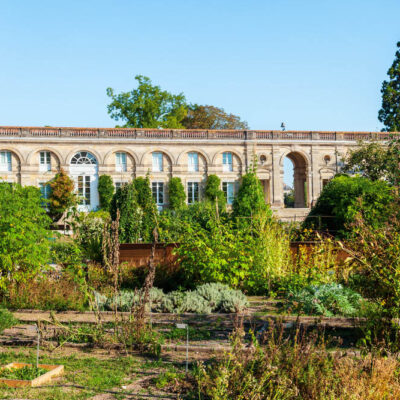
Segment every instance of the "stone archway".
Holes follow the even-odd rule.
[[[297,152],[290,152],[285,156],[293,163],[293,179],[294,201],[294,208],[304,208],[308,207],[309,200],[308,189],[308,173],[307,175],[308,168],[308,164],[306,159],[301,153]]]

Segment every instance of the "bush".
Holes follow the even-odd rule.
[[[325,186],[315,205],[310,212],[303,225],[305,227],[316,227],[321,230],[327,230],[333,234],[340,236],[348,236],[349,231],[351,230],[350,226],[355,220],[358,213],[362,213],[366,223],[375,229],[380,229],[388,219],[391,214],[390,206],[394,200],[395,197],[393,189],[390,185],[383,181],[372,181],[366,178],[358,177],[351,177],[342,175],[336,177]]]
[[[51,246],[52,262],[61,266],[64,267],[78,263],[82,260],[82,253],[81,249],[75,242],[71,241],[59,241],[52,244]]]
[[[42,205],[42,197],[39,189],[31,186],[23,187],[17,184],[0,183],[0,290],[5,290],[11,282],[21,282],[33,278],[50,260],[50,239],[53,235],[49,229],[51,221]]]
[[[207,284],[198,287],[196,290],[183,292],[176,291],[164,294],[162,290],[153,287],[150,291],[150,298],[151,308],[153,312],[176,313],[188,313],[209,314],[213,312],[224,312],[228,313],[239,312],[243,312],[248,305],[247,297],[240,291],[231,289],[228,286],[220,284]],[[115,300],[120,311],[129,311],[134,303],[138,303],[140,298],[140,292],[123,290],[115,297],[106,297],[95,291],[95,299],[100,309],[114,310]]]
[[[169,204],[169,208],[176,211],[184,208],[186,204],[185,202],[186,198],[185,190],[181,180],[179,177],[172,177],[169,182],[168,187]]]
[[[74,190],[75,186],[74,182],[67,174],[62,168],[50,182],[51,193],[49,199],[49,213],[52,219],[55,221],[59,220],[65,211],[76,204],[77,200]]]
[[[13,314],[6,309],[0,308],[0,334],[6,329],[10,328],[18,323],[18,322],[13,315]]]
[[[296,311],[304,313],[307,315],[321,315],[329,317],[331,316],[338,315],[349,317],[355,316],[359,313],[362,303],[362,296],[348,288],[343,287],[341,284],[331,283],[332,284],[314,285],[308,286],[301,290],[289,293],[287,297],[289,301],[289,307],[293,307]]]
[[[86,258],[95,261],[101,261],[102,257],[102,241],[104,228],[110,218],[110,216],[108,212],[104,210],[85,213],[80,213],[73,225],[74,231],[75,239],[79,246],[81,247]]]

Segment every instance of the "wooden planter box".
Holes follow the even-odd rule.
[[[32,380],[21,380],[0,378],[0,386],[5,385],[11,387],[27,387],[25,386],[33,387],[38,386],[47,382],[51,380],[51,378],[58,376],[62,374],[64,370],[64,365],[51,365],[39,364],[38,367],[48,370],[48,372]],[[32,364],[21,363],[13,362],[2,367],[1,369],[22,368],[26,366],[32,366]]]

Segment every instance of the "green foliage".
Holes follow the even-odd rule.
[[[362,298],[359,294],[348,288],[343,287],[341,284],[333,283],[328,284],[318,285],[310,285],[298,291],[290,292],[287,297],[289,301],[288,307],[307,315],[321,315],[329,317],[339,315],[349,317],[357,316],[359,314],[362,303]]]
[[[205,197],[214,204],[217,200],[218,202],[218,206],[220,210],[224,210],[225,209],[226,201],[224,193],[220,188],[221,186],[221,182],[220,178],[216,175],[213,174],[209,174],[207,178],[205,189]]]
[[[182,94],[174,95],[162,89],[158,86],[153,85],[149,78],[138,74],[135,79],[138,83],[138,87],[129,92],[123,92],[115,95],[113,88],[107,88],[107,95],[111,98],[112,102],[108,105],[108,112],[113,119],[117,121],[121,120],[126,123],[122,127],[143,128],[164,128],[177,129],[184,128],[182,121],[185,117],[187,113],[187,106],[185,96]]]
[[[103,210],[95,211],[87,213],[79,213],[73,224],[75,239],[83,251],[83,255],[89,260],[98,261],[102,261],[102,242],[104,229],[110,218],[109,212]]]
[[[185,202],[186,198],[185,190],[181,180],[179,177],[172,177],[169,182],[168,186],[169,204],[169,208],[176,211],[184,208],[186,204]]]
[[[133,184],[131,183],[123,185],[119,188],[117,190],[113,197],[110,207],[110,212],[112,220],[115,220],[117,216],[117,209],[120,213],[119,232],[119,238],[121,243],[133,243],[137,242],[140,236],[140,230],[141,218],[140,211],[137,199],[137,193]]]
[[[59,265],[65,267],[69,265],[73,265],[81,262],[82,258],[82,250],[80,246],[76,242],[72,241],[58,241],[51,244],[51,248],[52,262]]]
[[[378,116],[379,121],[385,125],[384,131],[400,131],[400,41],[397,44],[398,51],[397,49],[394,62],[388,71],[389,80],[383,82],[381,91],[382,95],[382,107],[379,111]]]
[[[173,313],[188,313],[209,314],[213,312],[223,312],[227,313],[242,312],[249,306],[246,296],[240,290],[234,290],[223,284],[214,283],[200,286],[193,291],[176,291],[164,294],[162,290],[157,288],[150,289],[150,301],[152,312]],[[140,292],[135,292],[122,289],[116,297],[107,297],[95,291],[95,299],[100,309],[113,310],[116,302],[118,310],[125,311],[130,311],[134,304],[139,304],[140,298]]]
[[[314,217],[322,216],[321,220],[318,224],[320,225],[320,229],[328,230],[334,234],[341,236],[348,234],[350,228],[349,226],[354,220],[357,214],[361,212],[367,223],[376,229],[382,226],[388,219],[391,213],[389,206],[394,200],[394,191],[385,181],[372,181],[366,178],[358,177],[338,176],[331,180],[324,188],[316,204],[312,209],[304,223],[305,227],[313,226],[317,225]]]
[[[140,236],[143,242],[151,242],[153,239],[153,231],[156,225],[157,207],[152,194],[149,177],[145,177],[147,178],[139,177],[133,180],[133,185],[136,191],[137,195],[137,202],[140,209],[141,220],[140,221]]]
[[[51,221],[46,212],[42,206],[42,201],[40,189],[30,186],[23,187],[19,185],[4,183],[0,183],[0,290],[4,290],[10,281],[21,282],[34,277],[40,270],[44,268],[49,260],[50,252],[50,239],[52,234],[49,228]]]
[[[247,122],[241,120],[240,117],[232,114],[227,114],[224,109],[208,105],[200,105],[194,104],[189,106],[187,115],[182,122],[186,129],[210,129],[208,130],[224,129],[235,130],[233,129],[244,130],[249,128]]]
[[[6,309],[2,308],[0,308],[0,335],[6,329],[10,328],[17,324],[18,324],[18,320],[13,316],[13,314]]]
[[[269,205],[265,202],[263,190],[261,183],[256,174],[256,170],[253,169],[242,176],[240,187],[233,203],[233,215],[237,218],[241,218],[243,222],[247,218],[248,218],[259,213],[264,213],[272,215]]]
[[[74,184],[73,180],[69,177],[63,169],[61,169],[49,183],[51,190],[49,201],[49,214],[54,221],[56,221],[61,218],[62,214],[67,210],[76,204],[76,196],[74,192]]]
[[[289,247],[288,236],[278,224],[267,215],[260,214],[251,219],[251,223],[239,227],[230,220],[212,218],[207,221],[205,228],[198,224],[188,224],[186,234],[182,238],[179,246],[176,250],[182,270],[188,285],[212,282],[219,282],[254,293],[265,293],[270,287],[271,279],[283,272],[287,266],[289,255]]]
[[[294,208],[295,199],[294,194],[294,190],[289,191],[291,192],[285,193],[284,194],[284,204],[285,208]]]
[[[364,177],[374,181],[382,179],[387,177],[388,159],[388,153],[386,148],[379,142],[372,141],[370,142],[359,142],[357,148],[351,149],[348,151],[344,160],[343,172],[359,173]]]
[[[2,368],[0,371],[0,378],[3,379],[26,380],[32,380],[48,372],[49,371],[43,368],[38,368],[35,366],[31,365],[29,366],[25,366],[21,368]]]
[[[100,207],[107,211],[109,210],[112,199],[114,192],[114,187],[113,182],[111,176],[107,175],[102,175],[99,177],[98,184],[98,191],[99,195]]]

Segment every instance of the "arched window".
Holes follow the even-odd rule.
[[[84,164],[95,165],[97,164],[97,160],[90,152],[82,151],[74,155],[74,156],[71,160],[71,164],[73,165]]]

